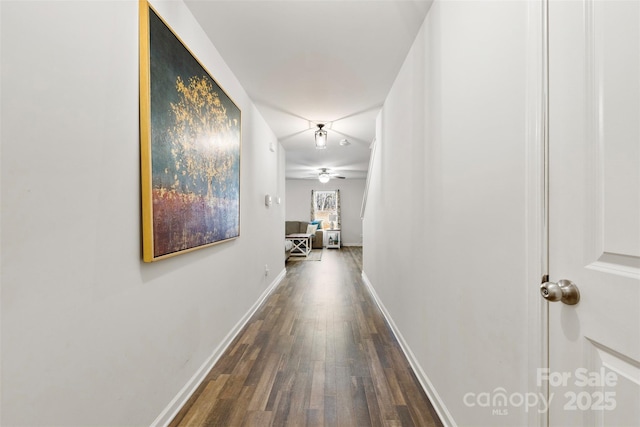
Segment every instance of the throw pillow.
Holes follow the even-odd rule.
[[[316,231],[318,227],[317,224],[309,224],[307,227],[306,234],[315,234]]]

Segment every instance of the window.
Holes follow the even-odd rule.
[[[312,220],[322,220],[322,229],[328,229],[333,228],[340,229],[340,205],[339,190],[312,190],[311,203],[311,216]]]

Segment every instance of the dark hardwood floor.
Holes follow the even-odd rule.
[[[172,426],[442,426],[382,315],[361,280],[362,247],[346,247],[339,250],[325,248],[321,261],[287,261],[287,275],[226,351],[191,398],[172,422]]]

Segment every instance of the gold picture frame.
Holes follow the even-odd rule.
[[[147,1],[140,0],[140,118],[142,225],[143,261],[151,262],[238,238],[240,234],[240,165],[241,143],[241,110]]]

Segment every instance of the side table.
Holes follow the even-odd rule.
[[[341,232],[340,230],[330,229],[331,230],[326,230],[325,233],[327,233],[327,243],[326,247],[329,248],[335,248],[340,249],[341,241]]]

